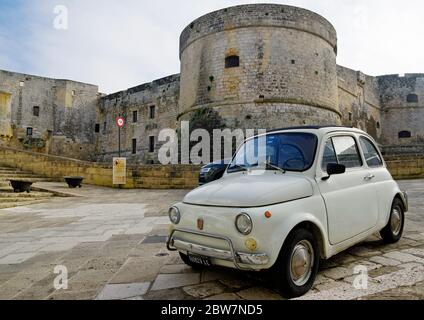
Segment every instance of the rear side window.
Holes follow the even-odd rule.
[[[362,161],[358,151],[358,147],[354,138],[349,136],[344,136],[342,137],[336,137],[332,138],[332,139],[338,162],[338,163],[346,166],[346,168],[353,168],[362,166]]]
[[[375,145],[368,139],[364,137],[361,137],[360,140],[361,147],[363,151],[367,165],[370,167],[375,167],[382,166],[383,162],[377,149]]]

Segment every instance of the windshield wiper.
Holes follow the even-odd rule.
[[[243,171],[248,171],[248,168],[240,165],[235,164],[235,165],[231,167],[226,171],[229,173],[231,173]]]
[[[268,161],[266,161],[265,164],[267,168],[269,168],[280,171],[283,173],[287,173],[285,172],[287,171],[275,165]]]

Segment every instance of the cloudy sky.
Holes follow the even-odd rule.
[[[276,1],[200,0],[59,0],[0,0],[0,69],[98,84],[102,92],[111,93],[179,72],[178,44],[180,31],[194,19],[213,10],[238,4],[268,2],[294,5],[312,10],[322,15],[332,22],[338,32],[339,48],[338,63],[351,68],[361,70],[370,75],[424,72],[424,22],[422,15],[424,4],[423,0],[293,0]],[[64,6],[68,10],[68,28],[64,30],[54,26],[64,27],[64,20],[56,19]]]

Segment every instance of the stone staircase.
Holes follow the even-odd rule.
[[[39,203],[43,202],[55,196],[53,193],[45,191],[39,191],[39,189],[35,190],[30,193],[15,193],[9,183],[10,179],[24,180],[28,180],[34,182],[34,187],[36,187],[36,183],[39,182],[52,181],[51,179],[42,177],[42,176],[27,172],[22,171],[18,169],[8,167],[0,164],[0,209],[8,208]]]

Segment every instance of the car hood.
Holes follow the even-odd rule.
[[[184,203],[196,205],[231,207],[258,207],[285,202],[312,196],[313,192],[312,184],[307,178],[292,174],[283,174],[272,171],[267,171],[260,175],[241,173],[235,173],[227,175],[218,180],[198,188],[187,194],[183,201]]]

